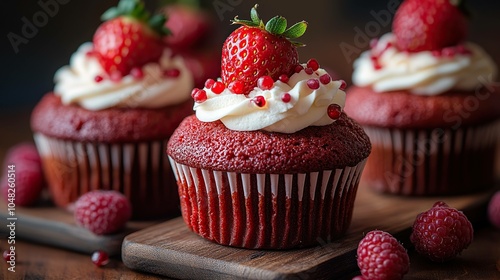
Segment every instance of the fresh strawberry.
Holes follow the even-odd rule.
[[[231,33],[224,43],[222,51],[221,72],[221,77],[223,82],[227,87],[232,82],[238,80],[243,83],[243,93],[247,94],[257,86],[257,80],[263,76],[269,76],[276,80],[283,74],[290,75],[294,70],[295,66],[299,64],[298,53],[296,47],[302,44],[290,41],[303,35],[307,28],[307,23],[303,21],[296,24],[287,29],[287,23],[286,19],[280,16],[275,17],[265,24],[259,17],[256,6],[251,9],[251,21],[245,20],[241,20],[237,17],[233,20],[233,24],[241,24],[243,25]]]
[[[103,68],[111,77],[122,76],[128,75],[133,68],[140,67],[149,62],[157,61],[161,56],[164,49],[163,36],[168,34],[168,30],[164,26],[166,20],[163,15],[156,15],[151,17],[149,13],[145,10],[144,3],[138,0],[121,0],[117,6],[110,9],[103,14],[102,19],[106,21],[99,26],[95,33],[93,38],[94,48],[94,52]]]
[[[465,40],[467,33],[467,26],[466,13],[463,7],[463,0],[444,0],[440,1],[432,0],[406,0],[400,6],[394,18],[392,29],[396,37],[396,43],[399,49],[403,51],[414,52],[440,50],[443,48],[456,45]]]
[[[85,228],[98,235],[110,234],[119,231],[131,217],[131,206],[129,200],[122,194],[116,191],[92,191],[83,195],[75,202],[74,213],[74,217],[77,224]]]
[[[204,10],[198,7],[189,6],[181,4],[171,4],[173,5],[168,5],[164,8],[164,12],[168,19],[165,25],[173,34],[164,38],[165,43],[172,49],[179,50],[195,47],[205,41],[212,32],[214,25],[212,16]]]

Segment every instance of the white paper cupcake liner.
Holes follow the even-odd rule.
[[[455,129],[416,129],[410,130],[369,127],[364,128],[372,143],[372,148],[362,180],[368,185],[379,191],[404,195],[444,195],[476,192],[493,186],[494,180],[495,150],[500,137],[500,122],[493,122],[485,125]]]
[[[119,143],[115,144],[103,143],[88,143],[63,140],[52,138],[36,132],[34,138],[43,162],[44,170],[53,199],[57,206],[65,208],[69,206],[81,195],[93,190],[115,190],[124,194],[131,202],[133,210],[133,217],[144,219],[165,217],[175,215],[179,212],[177,188],[174,175],[165,154],[165,141],[157,141],[133,143]]]
[[[205,238],[220,244],[238,247],[267,249],[280,249],[311,246],[319,242],[326,242],[341,236],[348,229],[352,216],[353,206],[361,173],[366,160],[353,167],[300,174],[245,174],[233,172],[215,171],[190,167],[176,162],[169,157],[179,188],[183,218],[190,229]]]

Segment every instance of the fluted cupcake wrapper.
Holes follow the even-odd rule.
[[[361,173],[365,164],[365,160],[354,167],[301,174],[245,174],[233,172],[217,171],[190,167],[176,162],[169,158],[177,179],[183,218],[190,229],[204,238],[220,244],[238,247],[260,249],[280,249],[311,246],[321,242],[327,242],[343,235],[348,228],[351,221],[354,202]]]
[[[494,170],[496,150],[500,135],[500,122],[492,122],[485,125],[455,129],[414,129],[410,130],[368,127],[364,127],[372,143],[372,151],[368,159],[362,179],[364,183],[378,191],[402,195],[446,195],[470,193],[476,192],[493,187],[495,178]]]
[[[179,200],[174,175],[167,159],[164,155],[165,141],[156,141],[132,143],[101,143],[79,142],[57,139],[35,132],[34,139],[42,159],[44,171],[48,182],[50,192],[56,205],[63,208],[67,208],[82,195],[93,190],[115,190],[121,192],[130,200],[133,210],[133,217],[139,219],[149,219],[179,215]]]

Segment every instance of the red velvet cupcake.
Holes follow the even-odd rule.
[[[93,43],[84,43],[71,58],[70,65],[62,68],[55,75],[55,92],[46,94],[33,110],[31,122],[35,140],[43,161],[43,165],[53,199],[57,206],[67,208],[83,194],[92,190],[116,190],[124,193],[131,202],[135,219],[157,219],[180,214],[176,182],[167,158],[161,155],[168,139],[182,119],[192,113],[193,102],[189,97],[193,84],[193,77],[180,57],[173,57],[170,50],[165,48],[158,26],[151,26],[126,14],[118,13],[118,17],[114,17],[101,25],[96,32]],[[132,15],[141,15],[146,13],[141,3],[137,3]],[[136,33],[119,33],[120,27],[136,31]],[[158,21],[159,28],[163,27],[164,21]],[[117,42],[110,42],[108,38],[115,38]],[[114,12],[124,12],[119,9]]]
[[[465,19],[458,8],[447,1],[440,2],[407,0],[402,4],[395,17],[393,25],[393,33],[389,33],[372,42],[372,48],[361,55],[354,65],[353,86],[348,89],[346,113],[361,124],[369,136],[373,146],[362,180],[367,185],[380,192],[402,195],[450,195],[477,192],[493,187],[495,180],[495,157],[500,135],[500,89],[493,85],[497,74],[497,67],[489,56],[476,44],[465,42]],[[435,13],[429,16],[434,21],[417,24],[431,10]],[[437,37],[427,34],[427,30],[443,35]],[[433,9],[420,9],[429,5]],[[429,27],[420,29],[414,26]]]
[[[230,64],[238,61],[225,52],[233,46],[255,46],[261,50],[268,48],[267,40],[277,40],[274,45],[289,46],[283,35],[276,35],[275,30],[265,30],[260,27],[258,19],[255,25],[243,26],[232,33],[223,46],[222,79],[218,81],[208,80],[204,89],[193,90],[196,114],[185,119],[179,126],[169,140],[167,150],[178,183],[183,218],[190,229],[201,236],[219,244],[246,248],[281,249],[312,246],[322,241],[327,242],[344,235],[350,224],[360,175],[370,151],[369,139],[360,126],[341,112],[345,98],[344,81],[333,81],[313,58],[306,64],[288,64],[287,59],[298,60],[295,47],[265,54],[242,47],[241,51],[254,54],[245,57],[250,61],[265,59],[262,55],[281,57],[275,66],[264,66],[260,63],[247,67],[248,73],[279,73],[276,77],[264,75],[254,80],[244,73],[233,80],[232,71],[239,72],[238,67]],[[250,34],[264,33],[264,42]],[[238,38],[251,42],[255,38],[256,44],[243,44]],[[247,60],[239,60],[240,67],[245,67]]]

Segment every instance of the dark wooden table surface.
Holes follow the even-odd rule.
[[[113,259],[106,267],[98,268],[92,264],[89,255],[82,254],[28,242],[21,240],[16,240],[16,272],[7,271],[8,265],[4,262],[0,265],[1,273],[1,279],[161,279],[161,277],[146,274],[133,271],[124,266],[120,259]],[[410,251],[411,269],[405,279],[500,279],[500,232],[484,222],[476,225],[474,242],[460,257],[453,261],[443,264],[430,263],[425,259],[417,255],[414,251]],[[29,107],[28,109],[14,112],[0,112],[0,128],[2,132],[0,139],[0,161],[2,161],[7,148],[22,141],[31,141],[31,133],[29,127]],[[0,240],[0,247],[2,251],[8,248],[7,239],[3,235]]]

